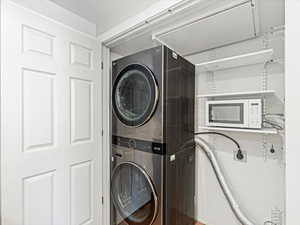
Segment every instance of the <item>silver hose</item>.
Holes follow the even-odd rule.
[[[243,213],[233,195],[226,181],[215,154],[211,147],[209,145],[206,141],[196,136],[195,140],[196,146],[197,146],[203,150],[210,162],[215,173],[216,177],[223,192],[232,210],[239,222],[243,225],[255,225],[255,223],[249,220],[245,214]]]

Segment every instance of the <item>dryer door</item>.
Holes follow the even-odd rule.
[[[115,113],[119,120],[124,124],[128,126],[135,127],[141,126],[149,120],[155,111],[158,100],[159,93],[157,84],[154,75],[151,70],[147,67],[143,65],[137,64],[131,64],[122,70],[118,75],[113,85],[112,96],[112,105]]]
[[[126,162],[121,164],[114,170],[111,183],[111,192],[113,203],[118,214],[120,218],[116,218],[118,224],[124,224],[121,222],[125,221],[129,225],[151,225],[155,219],[158,211],[158,199],[152,182],[150,178],[142,168],[135,164],[130,162]]]

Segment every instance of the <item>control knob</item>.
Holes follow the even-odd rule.
[[[131,148],[135,149],[136,147],[136,141],[132,139],[131,138],[128,142],[128,147]]]

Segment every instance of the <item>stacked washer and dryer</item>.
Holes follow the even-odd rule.
[[[112,64],[112,140],[111,189],[111,225],[194,225],[195,166],[194,121],[195,66],[163,45],[116,60]]]

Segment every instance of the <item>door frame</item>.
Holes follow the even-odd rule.
[[[110,160],[111,160],[110,156],[111,150],[110,146],[111,140],[111,109],[110,92],[111,94],[110,63],[111,58],[110,55],[110,49],[102,44],[100,41],[99,45],[101,49],[100,54],[101,52],[102,67],[101,74],[102,80],[102,106],[107,106],[102,108],[102,151],[102,163],[103,167],[102,172],[102,194],[103,192],[102,201],[102,218],[103,224],[110,224],[110,167],[111,169]]]
[[[300,169],[299,161],[300,153],[298,150],[299,142],[300,109],[299,104],[300,95],[299,88],[299,84],[300,80],[298,75],[300,71],[298,55],[300,46],[299,42],[300,34],[297,17],[299,18],[300,2],[296,0],[286,0],[286,9],[285,13],[286,17],[286,28],[285,51],[286,59],[285,57],[286,70],[285,74],[286,106],[285,110],[286,120],[286,154],[286,224],[290,225],[299,224],[299,211],[297,210],[300,199],[299,188],[300,190],[300,184],[299,179],[296,178],[296,174]]]

